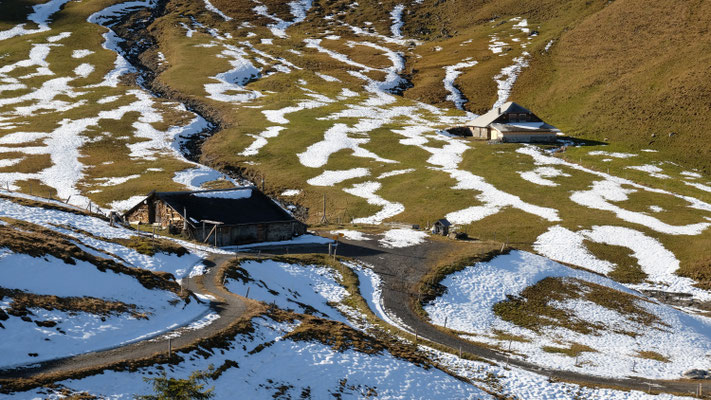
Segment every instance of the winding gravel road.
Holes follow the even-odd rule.
[[[388,314],[395,316],[394,320],[400,320],[412,331],[416,331],[421,338],[449,347],[454,354],[461,348],[463,352],[503,364],[507,363],[525,370],[556,379],[593,387],[607,387],[656,393],[662,392],[687,395],[695,395],[700,383],[703,387],[703,393],[711,393],[711,382],[690,380],[654,380],[622,377],[614,379],[574,372],[542,368],[536,365],[517,359],[510,358],[507,354],[483,347],[441,330],[432,325],[413,310],[411,305],[417,294],[414,289],[431,267],[435,257],[446,252],[449,246],[445,241],[428,241],[420,245],[404,248],[389,249],[379,246],[377,241],[356,241],[342,240],[338,248],[338,254],[359,260],[370,265],[383,281],[382,298],[384,309]],[[321,253],[328,250],[323,246],[306,246],[297,250],[303,252],[316,252]],[[295,248],[290,248],[291,253],[297,252]],[[272,249],[274,253],[280,249]]]
[[[214,298],[210,303],[210,311],[217,313],[220,317],[208,325],[197,329],[179,328],[142,341],[110,349],[36,363],[23,367],[0,370],[0,393],[8,390],[20,382],[32,380],[38,383],[58,381],[62,379],[98,373],[102,370],[163,355],[167,356],[169,348],[168,336],[172,338],[171,343],[173,351],[188,347],[200,340],[211,337],[241,318],[247,309],[247,305],[240,296],[227,292],[217,279],[218,271],[234,256],[214,255],[207,262],[206,274],[183,280],[184,287],[196,293]],[[37,386],[28,382],[26,385]]]
[[[703,381],[677,380],[673,381],[649,380],[638,378],[623,378],[613,379],[573,372],[547,369],[516,359],[511,359],[504,353],[480,346],[438,329],[416,313],[411,306],[413,300],[417,295],[414,289],[428,271],[434,256],[447,251],[449,244],[441,241],[429,241],[421,245],[397,249],[381,248],[376,241],[345,241],[338,246],[338,254],[359,260],[372,266],[383,280],[382,302],[386,312],[396,317],[422,338],[448,347],[455,353],[460,347],[464,352],[499,363],[506,363],[519,368],[559,380],[590,386],[607,387],[656,393],[661,392],[694,395],[701,383],[704,393],[711,393],[711,383]],[[202,339],[211,337],[243,316],[248,307],[241,296],[228,292],[217,280],[219,270],[234,256],[216,255],[210,259],[212,265],[206,269],[205,275],[185,280],[185,287],[197,293],[214,297],[209,307],[221,317],[208,326],[194,330],[178,329],[147,340],[103,351],[93,352],[34,364],[27,367],[0,371],[0,385],[26,379],[41,383],[97,373],[104,369],[165,354],[168,349],[167,336],[180,335],[172,339],[173,351],[187,347]],[[323,245],[303,245],[290,247],[262,248],[262,253],[280,254],[291,253],[326,253],[328,248]],[[0,392],[8,390],[0,388]]]

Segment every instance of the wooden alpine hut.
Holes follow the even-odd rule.
[[[306,225],[297,220],[273,200],[253,186],[228,189],[174,192],[152,192],[138,204],[122,215],[126,221],[133,224],[152,224],[168,230],[172,233],[181,233],[194,240],[211,243],[220,246],[236,245],[257,242],[265,242],[289,240],[306,232]]]

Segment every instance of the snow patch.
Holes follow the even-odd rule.
[[[392,21],[391,30],[392,36],[395,38],[400,39],[403,37],[401,31],[404,24],[402,17],[405,6],[402,4],[397,4],[390,13],[390,17]]]
[[[549,186],[551,187],[558,186],[558,183],[546,178],[563,177],[570,177],[571,175],[563,172],[558,169],[551,167],[539,167],[531,171],[519,172],[519,174],[523,179],[542,186]]]
[[[610,152],[598,150],[594,151],[592,151],[588,152],[589,155],[602,156],[617,158],[624,159],[628,158],[635,157],[638,155],[636,154],[629,153],[615,152]]]
[[[408,169],[396,170],[383,173],[376,178],[377,179],[379,180],[390,177],[405,174],[412,172],[416,171],[415,170],[414,168],[410,168]]]
[[[226,21],[230,21],[233,19],[232,18],[226,15],[220,10],[213,5],[209,0],[203,0],[205,5],[205,8],[210,11],[218,15]]]
[[[74,50],[72,53],[72,58],[74,58],[78,59],[83,58],[89,55],[94,53],[93,51],[86,49],[80,49],[78,50]]]
[[[354,168],[349,170],[329,171],[327,170],[316,177],[307,180],[307,183],[313,186],[331,186],[350,179],[367,176],[369,175],[369,170],[365,168]]]
[[[501,106],[508,101],[511,92],[514,84],[523,68],[529,67],[528,58],[529,54],[524,51],[522,56],[513,59],[514,63],[511,65],[502,69],[499,74],[494,77],[498,87],[497,91],[498,97],[492,108],[496,108]]]
[[[364,182],[366,183],[357,184],[350,188],[343,189],[344,191],[355,196],[366,199],[368,204],[384,207],[378,212],[372,216],[353,219],[352,223],[357,224],[380,224],[386,219],[391,218],[398,214],[402,213],[405,209],[402,204],[395,202],[390,202],[375,194],[381,187],[380,182]]]
[[[638,294],[611,280],[588,272],[569,268],[539,256],[520,251],[513,251],[485,263],[480,263],[448,276],[441,283],[448,288],[443,295],[424,307],[434,324],[477,335],[474,339],[500,345],[507,342],[489,335],[494,329],[525,338],[530,342],[511,341],[511,351],[525,356],[527,362],[557,369],[579,371],[578,363],[583,363],[586,373],[603,376],[642,376],[648,378],[677,379],[683,371],[690,368],[705,368],[706,356],[711,350],[711,323],[707,318],[691,316],[668,306],[639,299],[635,304],[658,318],[662,322],[647,326],[617,312],[580,299],[548,303],[573,314],[577,319],[607,327],[587,335],[560,327],[547,327],[535,332],[500,319],[493,311],[493,306],[511,296],[519,295],[523,290],[545,278],[573,278],[597,284],[631,295]],[[543,351],[542,346],[562,347],[557,341],[580,343],[594,348],[598,352],[583,352],[577,358]],[[661,362],[637,357],[637,351],[655,351],[670,358],[670,362]],[[635,335],[618,333],[622,330]],[[517,359],[524,356],[512,355]]]
[[[240,189],[203,192],[193,193],[190,195],[194,197],[205,198],[230,199],[246,199],[252,197],[252,189],[248,188],[244,188]]]
[[[463,106],[466,102],[460,90],[455,85],[455,80],[462,73],[461,69],[470,68],[476,65],[477,61],[470,60],[468,61],[464,61],[457,64],[445,67],[445,77],[443,81],[445,89],[450,93],[446,98],[448,100],[453,102],[458,109],[463,110]]]
[[[359,231],[341,229],[343,230],[339,230],[331,231],[331,234],[338,235],[343,235],[344,239],[355,241],[363,241],[372,240],[369,236]]]
[[[414,246],[425,242],[427,236],[427,232],[408,229],[393,229],[384,233],[383,238],[379,240],[379,244],[386,248],[401,248]]]
[[[286,127],[278,126],[273,126],[266,129],[266,130],[257,135],[250,135],[255,139],[253,143],[240,153],[239,154],[243,156],[254,156],[258,154],[261,148],[267,145],[268,139],[277,137],[282,130],[286,129]]]

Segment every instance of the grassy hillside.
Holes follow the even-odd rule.
[[[710,125],[711,89],[708,78],[711,61],[711,34],[708,30],[708,16],[711,12],[711,4],[700,2],[622,0],[614,2],[589,16],[555,38],[549,53],[534,52],[531,67],[525,70],[514,90],[514,97],[530,105],[549,120],[571,134],[623,143],[634,149],[651,148],[666,152],[674,161],[699,167],[708,173],[711,169]]]
[[[79,206],[131,207],[148,191],[231,185],[220,173],[245,176],[272,196],[299,206],[307,223],[318,224],[325,194],[328,220],[362,225],[395,222],[426,226],[444,216],[475,238],[504,240],[531,251],[543,237],[554,249],[567,247],[551,237],[560,232],[596,257],[613,262],[604,271],[634,283],[645,279],[644,264],[622,239],[631,230],[654,240],[674,254],[672,270],[708,286],[710,187],[708,175],[688,166],[705,166],[703,138],[704,113],[687,91],[702,99],[703,40],[690,40],[688,36],[705,28],[681,7],[673,9],[690,22],[682,28],[647,27],[664,13],[653,4],[646,8],[629,0],[614,1],[445,1],[407,4],[374,1],[293,3],[214,0],[209,4],[195,0],[161,2],[154,8],[125,8],[116,0],[66,3],[46,28],[4,40],[7,66],[0,68],[0,137],[0,185],[13,190],[53,196]],[[479,113],[508,98],[521,102],[552,123],[577,136],[610,140],[610,146],[571,147],[554,157],[535,149],[514,145],[496,145],[447,136],[440,130],[469,121],[471,112]],[[213,134],[203,143],[199,140],[201,167],[187,162],[176,141]],[[600,226],[617,227],[614,243],[599,232]],[[681,47],[674,55],[658,49]],[[702,145],[686,140],[696,134]],[[698,120],[695,127],[678,120]],[[665,116],[664,112],[678,112],[676,119]]]
[[[440,84],[442,73],[437,71],[447,60],[468,55],[488,64],[483,68],[476,67],[459,78],[459,86],[469,100],[465,108],[478,114],[488,110],[495,99],[495,86],[491,78],[503,66],[485,49],[489,28],[502,25],[510,17],[524,17],[539,34],[528,49],[531,56],[529,67],[524,69],[514,87],[512,98],[531,107],[548,121],[576,136],[622,143],[631,149],[652,148],[667,152],[676,162],[711,171],[711,148],[707,131],[711,123],[709,113],[711,90],[708,80],[711,36],[707,23],[711,5],[704,2],[676,2],[668,0],[568,1],[455,1],[411,7],[405,15],[405,30],[409,35],[428,41],[418,52],[423,58],[408,61],[414,71],[414,86],[405,96],[436,104],[443,104],[445,95]],[[458,45],[469,38],[474,41],[463,49]],[[436,45],[444,49],[439,52],[431,51]],[[552,41],[549,51],[543,50]]]

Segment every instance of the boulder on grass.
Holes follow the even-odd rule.
[[[708,371],[707,370],[697,369],[691,369],[682,373],[682,376],[688,379],[707,379],[711,378]]]

